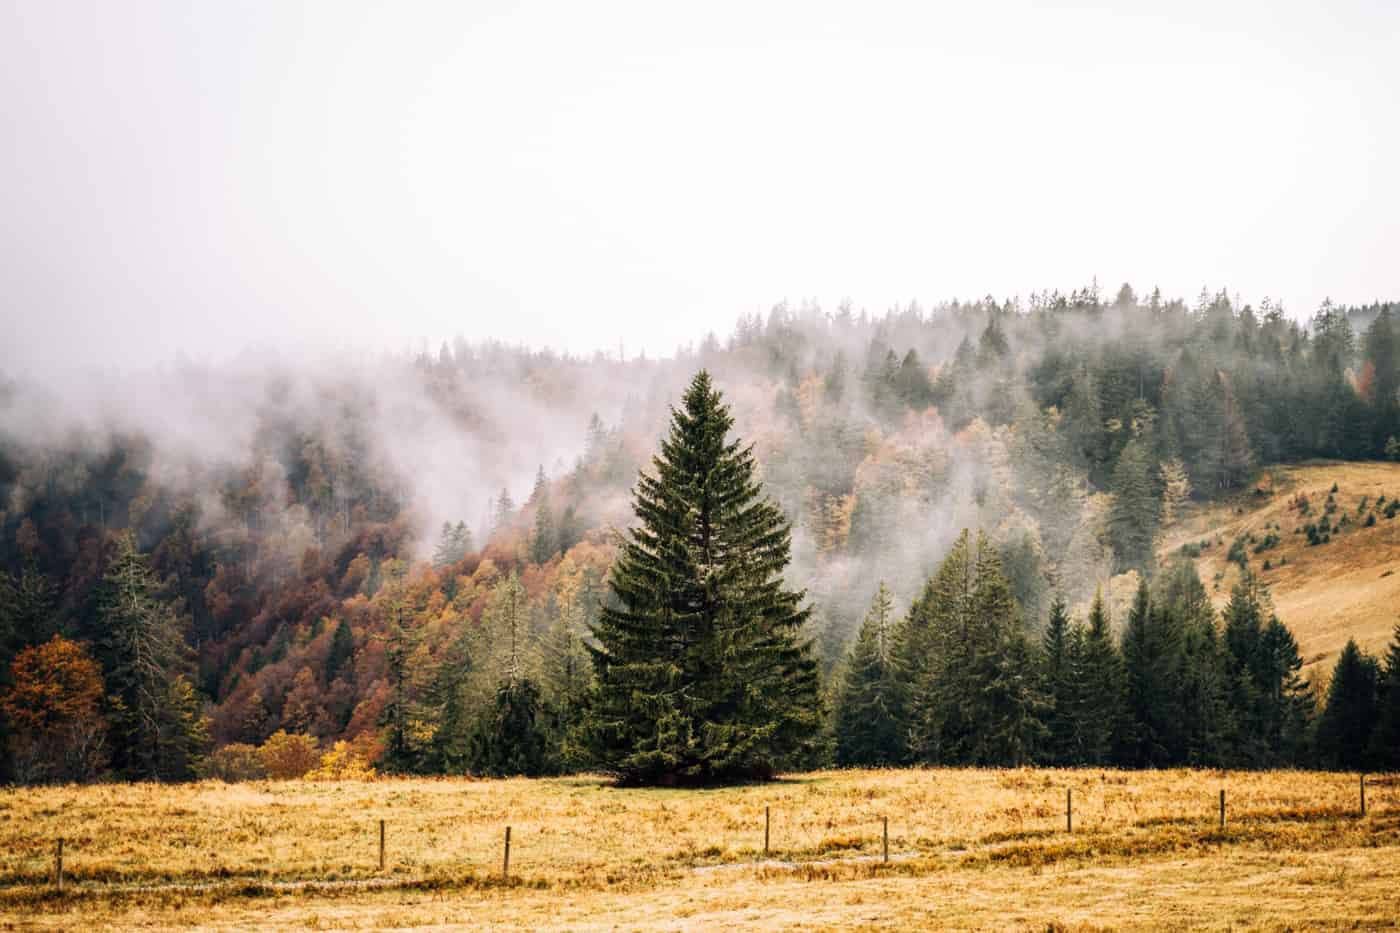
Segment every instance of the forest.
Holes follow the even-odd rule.
[[[319,362],[246,354],[229,364],[177,364],[92,385],[38,385],[0,377],[0,780],[21,782],[417,774],[546,774],[598,767],[646,781],[675,766],[621,755],[600,724],[627,718],[601,643],[628,645],[628,574],[643,572],[630,548],[645,504],[665,501],[658,447],[697,371],[709,374],[747,459],[755,501],[771,502],[761,580],[746,590],[793,638],[753,649],[782,654],[799,702],[752,712],[803,740],[729,734],[726,756],[686,765],[688,776],[753,775],[829,763],[1400,768],[1400,633],[1383,659],[1348,645],[1325,684],[1306,683],[1289,625],[1273,612],[1266,579],[1247,573],[1219,613],[1191,564],[1160,554],[1161,533],[1185,505],[1248,491],[1258,466],[1312,459],[1400,460],[1400,374],[1394,304],[1321,307],[1304,323],[1266,300],[1257,308],[1219,291],[1185,302],[1123,286],[1109,299],[1096,288],[870,312],[782,304],[661,359],[608,354],[580,357],[459,339],[431,351]]]

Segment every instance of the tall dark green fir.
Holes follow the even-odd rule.
[[[803,593],[786,589],[781,578],[790,554],[790,526],[755,479],[753,449],[727,437],[734,421],[706,371],[699,372],[690,385],[653,462],[653,473],[639,476],[633,505],[640,524],[632,529],[610,574],[611,597],[593,630],[597,644],[591,647],[596,675],[580,735],[598,767],[628,784],[702,783],[766,777],[801,760],[818,738],[821,720],[816,664],[800,631],[810,611],[802,605]]]

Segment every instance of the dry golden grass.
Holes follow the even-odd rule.
[[[1097,925],[1264,924],[1305,916],[1313,921],[1396,919],[1395,881],[1400,880],[1400,783],[1369,787],[1367,817],[1358,818],[1356,776],[1297,772],[1252,773],[1019,770],[821,771],[766,785],[706,790],[622,790],[588,777],[530,781],[403,780],[334,784],[304,782],[22,789],[0,795],[0,927],[25,930],[86,928],[366,929],[468,926],[658,929],[773,927]],[[59,897],[50,891],[53,839],[64,836],[67,891]],[[512,826],[511,884],[500,883],[501,845],[505,825]],[[377,871],[377,824],[388,825],[387,870]],[[1075,832],[1064,832],[1065,788],[1074,788]],[[773,811],[770,858],[762,859],[764,807]],[[881,819],[889,817],[891,862],[881,863]],[[1229,823],[1218,829],[1219,789],[1228,791]],[[306,889],[284,886],[302,881],[331,883]]]
[[[1219,541],[1197,560],[1198,571],[1218,606],[1224,605],[1240,570],[1225,555],[1235,536],[1251,531],[1263,539],[1265,524],[1280,524],[1282,545],[1249,558],[1251,567],[1269,583],[1279,618],[1293,631],[1307,666],[1325,676],[1348,639],[1354,637],[1362,648],[1377,654],[1384,650],[1400,617],[1400,516],[1389,520],[1378,514],[1375,527],[1361,527],[1356,510],[1363,495],[1373,502],[1383,493],[1388,499],[1400,495],[1400,463],[1315,462],[1297,466],[1272,467],[1263,472],[1259,482],[1274,494],[1264,499],[1247,492],[1222,503],[1187,508],[1180,520],[1167,530],[1160,553],[1166,557],[1188,542]],[[1353,523],[1324,546],[1308,547],[1306,537],[1294,530],[1319,517],[1333,483],[1338,484],[1336,519],[1345,512]],[[1296,493],[1306,493],[1312,502],[1312,514],[1306,518],[1288,505]],[[1260,569],[1266,557],[1274,567],[1267,572]]]

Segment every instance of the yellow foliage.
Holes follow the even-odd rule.
[[[375,779],[377,773],[371,763],[376,755],[376,743],[371,736],[363,735],[352,741],[337,741],[330,751],[321,756],[319,764],[304,774],[305,780],[320,781],[350,781]]]
[[[276,780],[288,780],[300,778],[315,766],[320,757],[318,744],[312,736],[288,733],[283,730],[279,730],[264,742],[258,752],[269,777]]]

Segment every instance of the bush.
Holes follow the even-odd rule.
[[[316,740],[310,736],[289,733],[279,730],[264,742],[259,752],[268,777],[277,780],[288,780],[301,778],[321,761],[321,754]]]
[[[1245,536],[1239,536],[1232,543],[1227,554],[1227,560],[1238,564],[1242,570],[1247,569],[1248,565],[1248,555],[1246,550],[1247,540]]]
[[[240,743],[233,743],[217,749],[207,757],[202,767],[202,776],[230,783],[262,779],[267,777],[267,771],[258,748],[251,745]]]
[[[350,741],[337,741],[331,750],[322,755],[317,766],[303,775],[308,780],[372,780],[378,775],[372,763],[382,751],[378,741],[373,735],[363,734]]]

